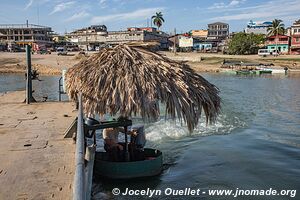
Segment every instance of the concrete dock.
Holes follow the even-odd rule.
[[[71,123],[77,115],[74,104],[70,102],[43,102],[27,105],[23,103],[25,96],[25,91],[23,91],[0,94],[0,199],[16,199],[20,200],[31,199],[62,199],[64,200],[72,198],[73,182],[75,167],[74,160],[75,145],[72,139],[64,139],[64,131]]]

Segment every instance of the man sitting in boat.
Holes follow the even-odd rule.
[[[114,127],[116,128],[107,128],[103,130],[104,147],[105,151],[109,153],[110,160],[113,161],[122,161],[123,159],[124,148],[124,144],[120,143],[119,142],[118,140],[119,132],[125,133],[124,128],[118,127]],[[138,135],[136,134],[138,133],[134,130],[130,131],[128,131],[127,134],[134,136]]]

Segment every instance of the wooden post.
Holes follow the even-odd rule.
[[[30,45],[26,45],[26,55],[27,67],[27,71],[26,88],[26,104],[30,104],[32,99],[32,81],[31,77],[32,79],[31,72],[31,47]]]

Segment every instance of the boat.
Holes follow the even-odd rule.
[[[282,69],[270,69],[272,70],[272,74],[285,74],[286,72],[286,70]]]
[[[251,74],[250,70],[237,70],[236,73],[238,75],[247,75]]]
[[[228,74],[236,74],[236,72],[237,71],[233,70],[229,69],[231,70],[221,70],[220,72]]]
[[[273,71],[269,69],[265,69],[263,70],[257,70],[258,74],[271,74],[272,72]]]
[[[273,70],[269,68],[263,67],[259,67],[258,69],[257,67],[258,74],[271,74]]]
[[[163,167],[163,163],[162,152],[156,149],[149,148],[145,148],[144,151],[145,156],[145,160],[138,161],[120,162],[113,162],[108,160],[108,154],[105,152],[96,152],[94,164],[94,174],[99,177],[103,177],[111,179],[131,179],[136,178],[156,176],[161,174]]]
[[[125,133],[127,132],[129,126],[133,129],[137,131],[137,135],[130,137],[131,141],[129,143],[127,138],[127,134],[125,134],[125,142],[121,143],[124,147],[124,152],[122,160],[114,161],[111,160],[109,153],[105,152],[95,152],[94,167],[93,172],[97,176],[113,179],[126,179],[147,177],[159,175],[162,171],[163,167],[163,161],[162,152],[156,149],[148,148],[144,148],[146,141],[144,130],[144,126],[132,126],[132,121],[126,118],[120,116],[118,120],[106,121],[99,121],[93,118],[88,117],[85,121],[85,130],[87,137],[92,137],[92,134],[95,138],[95,130],[99,130],[107,128],[124,127]]]

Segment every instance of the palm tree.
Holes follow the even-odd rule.
[[[282,23],[283,21],[279,19],[274,19],[272,22],[272,26],[268,28],[268,34],[269,36],[283,34],[285,33],[284,24]]]
[[[162,24],[164,21],[162,12],[156,12],[156,15],[152,16],[152,18],[151,19],[153,20],[154,26],[155,24],[158,28],[159,29],[162,25]]]

